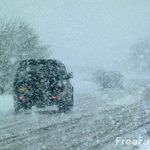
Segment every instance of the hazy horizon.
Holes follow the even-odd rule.
[[[6,15],[16,19],[18,17],[22,20],[24,20],[38,33],[43,44],[50,45],[50,49],[53,53],[48,57],[61,60],[66,63],[70,62],[74,66],[78,65],[85,66],[97,66],[99,65],[109,67],[114,67],[114,64],[120,65],[122,63],[120,61],[128,56],[130,49],[142,39],[149,36],[150,32],[148,29],[150,22],[150,15],[149,17],[150,9],[150,1],[146,0],[145,1],[135,0],[131,1],[123,0],[122,1],[116,0],[94,0],[96,1],[88,0],[75,0],[77,1],[69,0],[68,1],[62,0],[45,0],[41,1],[35,0],[30,0],[30,2],[26,0],[16,0],[15,2],[10,0],[5,1],[1,0],[1,16]]]

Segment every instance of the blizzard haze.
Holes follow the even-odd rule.
[[[5,15],[8,17],[19,18],[26,21],[32,27],[33,27],[40,36],[41,41],[45,44],[51,46],[50,49],[52,52],[49,57],[61,60],[66,63],[72,66],[104,66],[110,68],[117,66],[117,67],[123,65],[120,62],[128,56],[131,47],[141,39],[149,35],[150,33],[149,29],[150,19],[150,1],[148,0],[140,1],[142,0],[132,0],[134,1],[126,0],[85,0],[60,0],[45,0],[41,1],[37,0],[14,0],[16,1],[8,0],[1,0],[1,16]]]
[[[39,36],[40,40],[39,45],[49,45],[48,58],[60,60],[65,64],[68,73],[73,72],[74,78],[69,81],[65,81],[71,76],[64,76],[68,78],[57,79],[58,74],[53,73],[47,74],[44,68],[39,67],[34,73],[39,73],[31,75],[32,71],[26,72],[20,70],[14,83],[13,74],[15,72],[13,67],[21,60],[20,52],[27,53],[28,45],[33,44],[34,49],[29,49],[28,52],[35,49],[33,56],[36,54],[36,58],[42,57],[41,52],[45,54],[43,49],[37,49],[38,45],[34,45],[37,42],[30,36],[25,38],[26,33],[30,33],[27,29],[12,33],[19,36],[21,31],[21,37],[9,36],[12,35],[11,29],[8,35],[1,27],[1,43],[0,50],[5,53],[1,57],[2,63],[1,72],[2,81],[6,83],[5,88],[1,81],[0,90],[0,150],[50,150],[68,150],[72,149],[85,150],[89,149],[98,150],[117,150],[150,149],[139,145],[120,145],[116,145],[115,138],[120,137],[123,139],[138,139],[139,134],[144,139],[150,139],[150,66],[150,39],[146,44],[144,39],[150,36],[150,0],[50,0],[0,0],[0,9],[1,23],[3,28],[3,21],[22,21],[29,25]],[[57,105],[51,106],[47,105],[52,101],[56,101]],[[50,106],[46,108],[37,108],[42,105]],[[108,72],[111,70],[117,70],[121,73],[115,72]],[[11,53],[14,45],[15,55]],[[31,57],[29,53],[25,58]],[[140,72],[139,68],[145,70]],[[44,70],[42,74],[38,71]],[[8,36],[7,41],[4,35]],[[63,72],[62,69],[56,72]],[[18,77],[20,73],[24,75]],[[49,78],[52,74],[54,78]],[[17,27],[15,31],[19,31]],[[16,43],[22,39],[23,41]],[[32,41],[28,42],[29,38]]]

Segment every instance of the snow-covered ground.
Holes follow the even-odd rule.
[[[58,149],[65,150],[92,150],[108,150],[113,148],[114,150],[131,149],[136,147],[132,145],[131,146],[123,145],[116,145],[116,137],[129,138],[137,138],[138,135],[144,135],[148,132],[148,128],[150,121],[149,112],[150,108],[149,101],[143,98],[143,94],[145,91],[145,87],[144,83],[141,85],[135,85],[136,82],[129,85],[127,83],[123,89],[110,89],[103,91],[93,82],[90,75],[89,76],[82,72],[80,77],[76,72],[74,75],[74,79],[72,79],[72,83],[75,89],[74,97],[74,108],[71,113],[63,114],[59,114],[57,107],[48,107],[44,109],[38,109],[34,107],[31,112],[23,113],[16,116],[13,112],[13,99],[11,95],[2,95],[0,98],[1,105],[0,106],[0,150],[51,150],[49,149],[58,150]]]
[[[145,145],[147,146],[143,145],[145,146],[142,145],[140,148],[140,150],[150,150],[150,145]]]

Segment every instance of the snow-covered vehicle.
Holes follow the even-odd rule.
[[[21,61],[17,69],[17,70],[14,81],[13,88],[14,109],[16,113],[22,109],[24,110],[29,109],[31,109],[33,105],[39,108],[43,108],[47,106],[56,105],[58,105],[57,106],[61,112],[68,111],[73,107],[73,87],[71,84],[69,79],[72,78],[72,73],[67,73],[67,71],[65,66],[62,62],[55,60],[50,59],[46,60],[42,59],[33,60],[35,59],[31,59],[29,60],[25,60]]]
[[[123,88],[123,74],[122,76],[120,72],[112,71],[107,71],[109,72],[104,72],[100,75],[102,76],[99,76],[99,80],[101,85],[103,89],[108,88],[115,88],[116,87]]]
[[[100,69],[98,70],[92,74],[93,80],[93,81],[97,83],[98,81],[99,83],[99,78],[101,77],[104,72],[104,70],[102,69]]]

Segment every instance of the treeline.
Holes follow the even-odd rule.
[[[0,87],[2,87],[1,90],[3,87],[3,92],[10,91],[11,91],[12,83],[13,83],[14,75],[16,71],[17,66],[20,61],[24,59],[40,58],[44,58],[46,56],[48,49],[48,47],[46,46],[41,46],[40,43],[39,37],[34,31],[27,23],[15,20],[14,22],[12,19],[8,20],[0,19]]]

